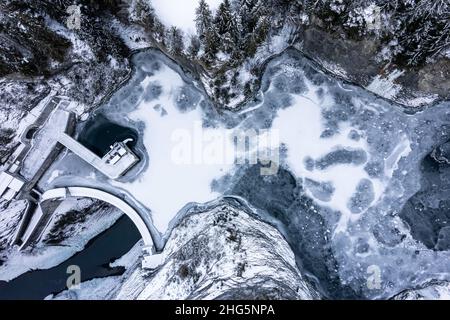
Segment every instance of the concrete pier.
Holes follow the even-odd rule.
[[[127,171],[135,164],[140,160],[134,155],[134,154],[124,143],[120,142],[113,145],[108,153],[102,158],[99,157],[70,136],[62,132],[56,140],[83,160],[111,179],[116,179],[123,175]]]

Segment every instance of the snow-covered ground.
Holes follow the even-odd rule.
[[[166,26],[175,26],[181,29],[185,34],[195,34],[196,27],[195,26],[195,11],[198,6],[198,0],[150,0],[153,6],[157,15]],[[206,0],[206,3],[209,5],[211,10],[215,11],[222,1],[220,0]]]

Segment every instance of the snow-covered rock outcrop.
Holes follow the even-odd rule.
[[[450,283],[446,281],[439,281],[433,280],[417,288],[413,289],[409,289],[402,292],[396,295],[391,299],[395,300],[450,300]]]
[[[319,295],[304,278],[296,265],[294,254],[281,234],[273,227],[256,219],[239,207],[224,199],[205,211],[188,215],[174,228],[160,257],[161,264],[153,271],[143,270],[140,265],[137,253],[141,249],[139,244],[126,256],[121,259],[120,263],[130,266],[124,276],[92,280],[81,284],[79,289],[65,291],[56,297],[64,299],[195,299],[230,299],[237,298],[258,299],[318,299]]]

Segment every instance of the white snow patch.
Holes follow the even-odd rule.
[[[198,6],[198,0],[153,0],[152,3],[153,6],[157,15],[166,26],[175,26],[181,29],[184,33],[189,34],[194,34],[196,29],[195,24],[195,11]],[[221,0],[206,0],[211,10],[213,11],[217,9],[221,2]]]
[[[366,88],[368,90],[385,98],[390,99],[395,98],[402,88],[400,85],[394,83],[395,80],[401,76],[405,72],[398,70],[393,70],[387,77],[383,77],[378,74]]]
[[[132,249],[121,257],[114,261],[110,263],[110,268],[118,267],[123,266],[121,267],[129,268],[135,264],[139,259],[142,254],[142,252],[144,244],[142,240],[140,240],[134,245]]]
[[[348,77],[346,70],[340,66],[334,63],[323,60],[319,60],[319,61],[323,68],[335,75],[342,78],[347,79]]]
[[[146,48],[152,45],[150,41],[147,37],[145,31],[142,27],[134,26],[126,26],[116,20],[112,20],[111,26],[117,33],[124,42],[129,49],[136,50]]]
[[[143,140],[149,156],[149,167],[137,180],[130,183],[111,182],[128,191],[151,210],[154,223],[157,229],[164,232],[175,214],[186,204],[192,202],[205,202],[215,199],[219,194],[211,191],[210,185],[212,181],[228,171],[232,166],[232,160],[221,163],[204,164],[204,159],[197,159],[196,155],[203,155],[202,150],[193,150],[194,157],[191,162],[180,163],[173,153],[184,137],[192,137],[192,147],[196,149],[196,132],[200,130],[204,134],[209,135],[209,145],[213,146],[216,143],[224,143],[219,139],[230,134],[224,129],[207,129],[201,130],[202,112],[199,106],[190,111],[182,112],[175,106],[178,91],[185,83],[175,71],[164,65],[154,76],[145,78],[141,84],[145,88],[153,82],[159,82],[163,91],[159,98],[150,102],[142,101],[134,112],[129,115],[132,120],[145,122],[146,127]],[[161,109],[155,108],[159,105],[168,114],[162,115]],[[232,155],[226,154],[227,159]]]

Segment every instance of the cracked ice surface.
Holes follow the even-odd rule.
[[[281,143],[285,144],[286,156],[283,165],[294,174],[304,188],[305,194],[321,207],[317,212],[325,218],[332,229],[330,242],[341,283],[368,297],[386,297],[400,288],[418,284],[433,277],[446,278],[450,276],[449,258],[448,254],[424,250],[424,246],[411,238],[408,228],[397,215],[404,204],[420,187],[420,176],[419,165],[422,158],[450,137],[450,111],[445,103],[412,115],[407,114],[397,106],[375,97],[362,89],[340,83],[318,71],[301,56],[293,52],[289,52],[270,62],[263,78],[264,103],[258,109],[262,114],[269,103],[275,105],[284,99],[289,100],[273,114],[272,129],[279,129]],[[380,287],[371,289],[366,283],[373,266],[380,271]],[[297,225],[299,232],[308,226]]]
[[[197,132],[202,132],[202,112],[199,104],[201,100],[199,93],[187,88],[180,75],[166,65],[162,65],[150,75],[146,75],[140,84],[143,92],[136,105],[136,109],[128,115],[131,120],[145,124],[143,143],[149,156],[149,164],[147,169],[141,173],[137,180],[127,183],[115,183],[115,185],[124,188],[145,205],[152,210],[153,223],[161,231],[165,231],[171,220],[180,209],[189,202],[205,202],[215,199],[219,194],[212,191],[210,187],[211,181],[231,169],[232,160],[204,165],[203,159],[194,159],[198,154],[188,148],[185,155],[176,153],[178,144],[181,148],[190,144],[194,147]],[[201,133],[207,135],[215,130],[211,129]],[[150,98],[147,92],[153,92]],[[226,129],[216,129],[223,130],[226,135]]]
[[[340,82],[317,70],[309,61],[293,51],[289,51],[270,62],[262,79],[261,93],[256,101],[240,113],[216,115],[200,90],[179,68],[157,54],[145,52],[137,54],[134,58],[136,73],[125,87],[118,91],[100,111],[113,120],[138,129],[143,139],[137,143],[144,156],[143,165],[131,171],[123,181],[114,182],[115,186],[125,189],[150,209],[155,226],[163,233],[176,220],[178,212],[189,202],[205,202],[220,196],[222,191],[231,190],[239,176],[235,174],[250,167],[242,164],[238,169],[230,160],[229,137],[235,129],[270,129],[278,133],[281,156],[279,160],[281,167],[292,174],[300,188],[291,190],[296,201],[313,200],[314,213],[324,219],[325,225],[318,228],[323,234],[337,267],[327,272],[337,274],[342,284],[367,297],[386,297],[406,287],[422,283],[431,277],[450,278],[450,258],[446,252],[434,252],[412,239],[408,228],[397,215],[405,203],[420,187],[419,162],[436,146],[450,138],[450,112],[447,105],[443,104],[412,115],[362,89]],[[181,164],[173,161],[173,132],[194,132],[197,124],[203,122],[204,131],[220,138],[211,140],[224,146],[224,163],[195,163]],[[300,225],[291,215],[306,215],[292,203],[283,204],[281,197],[277,201],[277,214],[285,216],[290,223],[289,232],[301,233],[311,226]],[[380,270],[380,289],[367,287],[368,270],[374,270],[374,266]],[[259,203],[250,201],[267,218],[276,214]],[[314,240],[306,237],[301,249],[316,248]],[[270,198],[278,190],[271,190],[268,194],[250,199]],[[254,194],[268,191],[251,188],[250,192]],[[249,175],[254,181],[268,178]],[[285,181],[281,181],[280,186],[290,186]]]

